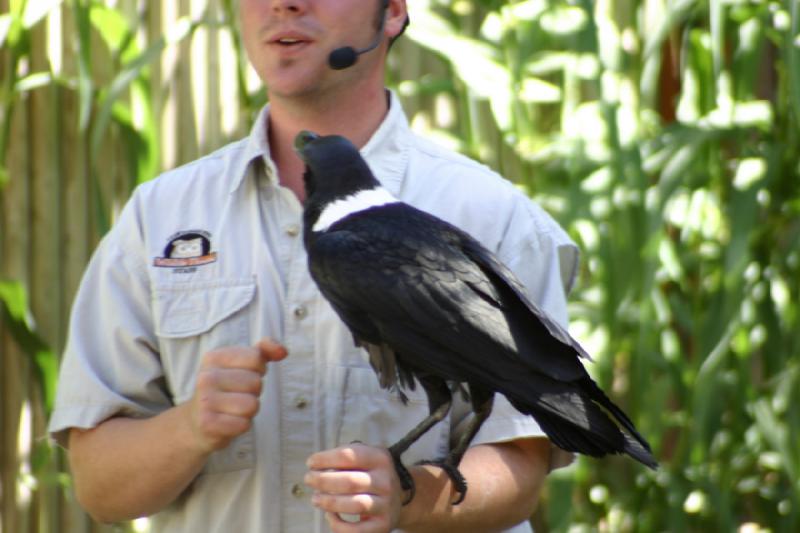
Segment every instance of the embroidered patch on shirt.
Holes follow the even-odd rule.
[[[163,252],[163,257],[154,258],[154,266],[161,267],[182,269],[195,267],[215,262],[217,258],[217,252],[211,252],[210,232],[201,230],[191,230],[175,233],[169,240]]]

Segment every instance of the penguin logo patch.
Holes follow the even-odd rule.
[[[154,267],[174,268],[181,272],[194,271],[199,266],[215,262],[218,254],[210,251],[211,245],[210,234],[202,230],[192,230],[175,233],[169,240],[163,252],[163,257],[154,258]]]

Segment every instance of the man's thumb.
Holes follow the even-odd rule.
[[[262,338],[256,345],[263,359],[268,362],[275,362],[283,359],[289,354],[285,347],[269,338]]]

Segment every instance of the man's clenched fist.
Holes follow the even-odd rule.
[[[266,373],[268,363],[283,360],[288,353],[284,347],[268,339],[262,339],[253,347],[229,347],[213,350],[204,355],[200,366],[194,395],[190,401],[191,426],[200,447],[207,452],[224,448],[236,437],[247,431],[251,427],[252,419],[259,410],[263,377]]]

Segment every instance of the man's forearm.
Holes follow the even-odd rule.
[[[465,500],[457,506],[450,505],[454,496],[449,478],[440,469],[430,466],[418,466],[411,469],[416,485],[416,496],[402,512],[400,525],[404,531],[418,533],[430,532],[443,533],[450,531],[496,531],[518,524],[529,516],[538,500],[540,491],[547,473],[550,444],[546,438],[516,441],[512,443],[481,445],[469,449],[461,462],[460,470],[467,480],[468,488]]]
[[[201,359],[194,396],[187,402],[148,419],[113,418],[88,431],[73,429],[70,434],[69,453],[78,500],[96,519],[106,522],[128,519],[155,513],[173,502],[200,472],[212,452],[227,447],[231,441],[251,428],[253,419],[259,410],[263,376],[267,373],[267,364],[287,357],[286,348],[265,337],[253,346],[234,346],[219,348],[204,354]]]
[[[202,469],[210,453],[197,447],[189,422],[188,404],[183,404],[148,419],[112,418],[90,430],[73,429],[70,434],[69,455],[78,500],[95,519],[102,522],[111,522],[135,518],[157,512],[176,499]]]

